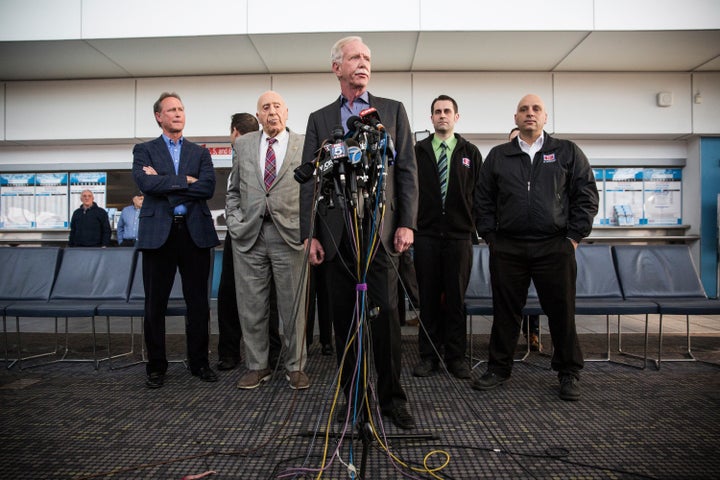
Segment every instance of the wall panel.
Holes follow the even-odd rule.
[[[549,114],[547,130],[553,132],[552,75],[547,73],[454,73],[413,73],[413,89],[412,93],[413,115],[411,122],[415,130],[432,130],[430,119],[430,107],[432,100],[440,94],[449,95],[457,101],[460,119],[456,128],[459,133],[472,133],[503,138],[514,125],[513,117],[518,102],[525,94],[532,93],[540,95],[545,101]]]
[[[209,2],[199,2],[195,0],[125,0],[117,2],[110,2],[106,0],[82,0],[82,38],[137,38],[160,37],[184,37],[206,35],[242,34],[247,33],[247,0],[213,0]]]
[[[81,37],[81,0],[1,0],[0,5],[0,41],[11,41],[28,40],[26,41],[77,39]]]
[[[695,73],[692,77],[692,87],[693,133],[700,135],[720,135],[720,73],[715,73]],[[700,94],[700,98],[696,99],[696,94]]]
[[[170,78],[146,78],[137,80],[137,100],[135,105],[136,137],[142,139],[156,138],[161,132],[153,116],[153,105],[162,92],[175,92],[180,95],[186,110],[186,120],[185,135],[197,139],[212,137],[228,138],[230,118],[233,113],[246,111],[255,114],[257,99],[261,93],[271,88],[271,77],[267,75],[248,75],[243,76],[174,77]]]
[[[6,141],[56,140],[81,140],[133,138],[134,93],[135,81],[130,79],[103,80],[49,81],[33,82],[7,82],[6,87]]]
[[[635,74],[619,73],[555,73],[554,78],[555,130],[570,135],[596,134],[613,135],[680,135],[689,134],[692,130],[690,94],[691,88],[689,75],[680,73]],[[658,107],[657,102],[658,92],[668,92],[672,94],[672,107]]]

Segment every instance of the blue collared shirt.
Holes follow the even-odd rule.
[[[126,207],[122,210],[120,218],[117,225],[117,240],[119,244],[123,242],[123,240],[130,239],[137,240],[137,232],[140,209],[134,207],[134,204]]]
[[[176,141],[172,140],[164,134],[161,135],[168,149],[171,156],[173,162],[176,176],[178,174],[180,157],[183,142],[184,138],[182,137]],[[187,213],[187,209],[184,204],[180,204],[175,207],[173,211],[174,215],[184,215]]]
[[[340,99],[341,105],[341,119],[344,132],[347,134],[349,130],[347,127],[347,122],[350,117],[354,116],[358,116],[361,111],[370,107],[369,100],[369,93],[366,91],[353,101],[352,107],[349,102],[341,93]]]

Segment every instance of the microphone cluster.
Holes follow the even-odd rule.
[[[332,139],[326,140],[320,148],[315,162],[304,163],[295,170],[294,179],[302,184],[313,178],[320,183],[320,198],[325,200],[330,208],[334,208],[333,196],[344,206],[346,198],[352,208],[369,202],[361,202],[380,193],[379,201],[384,202],[384,182],[386,175],[386,163],[394,158],[392,140],[386,131],[375,108],[369,108],[360,112],[359,116],[351,116],[346,123],[348,134],[345,135],[343,127],[339,125],[332,130]]]

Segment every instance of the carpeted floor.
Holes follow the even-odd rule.
[[[341,440],[342,424],[331,421],[327,439],[328,414],[333,402],[334,356],[322,356],[317,342],[310,349],[307,368],[312,388],[297,392],[289,389],[283,372],[277,372],[271,381],[254,390],[242,391],[234,388],[241,371],[221,372],[219,383],[207,384],[190,375],[181,362],[171,364],[163,389],[145,389],[143,365],[110,370],[104,361],[97,372],[90,363],[58,363],[19,370],[17,365],[0,373],[0,475],[8,479],[180,479],[188,475],[214,471],[208,479],[318,478],[318,467],[327,466],[321,478],[394,479],[398,478],[487,479],[662,479],[717,478],[720,467],[720,367],[702,362],[662,363],[659,371],[650,363],[645,370],[608,362],[586,362],[581,383],[583,396],[580,402],[563,402],[557,397],[558,383],[545,355],[534,353],[525,361],[516,363],[511,381],[491,392],[477,392],[445,374],[419,379],[410,374],[418,358],[415,336],[403,336],[403,381],[417,425],[412,438],[372,439],[365,450],[360,440],[351,438],[352,427]],[[720,362],[720,336],[693,337],[693,351],[701,360]],[[604,335],[580,335],[586,357],[600,356],[606,347]],[[72,334],[70,357],[89,357],[92,353],[88,335]],[[25,354],[53,344],[48,334],[23,334]],[[672,335],[664,338],[663,359],[681,355],[685,337]],[[183,359],[184,336],[169,335],[169,348],[175,359]],[[623,349],[635,352],[642,350],[642,337],[629,335],[623,337]],[[473,350],[479,357],[487,355],[487,335],[475,335]],[[116,337],[112,349],[120,352],[126,339]],[[386,434],[406,433],[388,424],[383,427]],[[375,432],[382,438],[380,418],[374,418]],[[351,462],[359,472],[354,478],[347,474]],[[651,354],[658,348],[651,338]],[[480,365],[472,375],[483,373]],[[616,351],[615,335],[610,346]],[[635,366],[643,362],[627,359]],[[546,351],[550,337],[544,337]]]

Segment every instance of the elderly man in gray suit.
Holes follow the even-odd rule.
[[[306,320],[304,314],[305,282],[304,258],[299,226],[299,185],[293,178],[294,169],[301,164],[304,136],[289,131],[286,127],[288,109],[283,99],[277,92],[267,91],[258,98],[257,116],[263,130],[242,135],[235,142],[236,157],[227,196],[226,212],[228,232],[231,236],[239,314],[243,337],[247,370],[240,378],[237,388],[252,390],[271,377],[272,372],[268,363],[269,345],[268,329],[270,281],[274,281],[278,294],[277,305],[284,336],[286,377],[292,390],[309,388],[309,381],[304,369],[306,354],[304,336]]]

